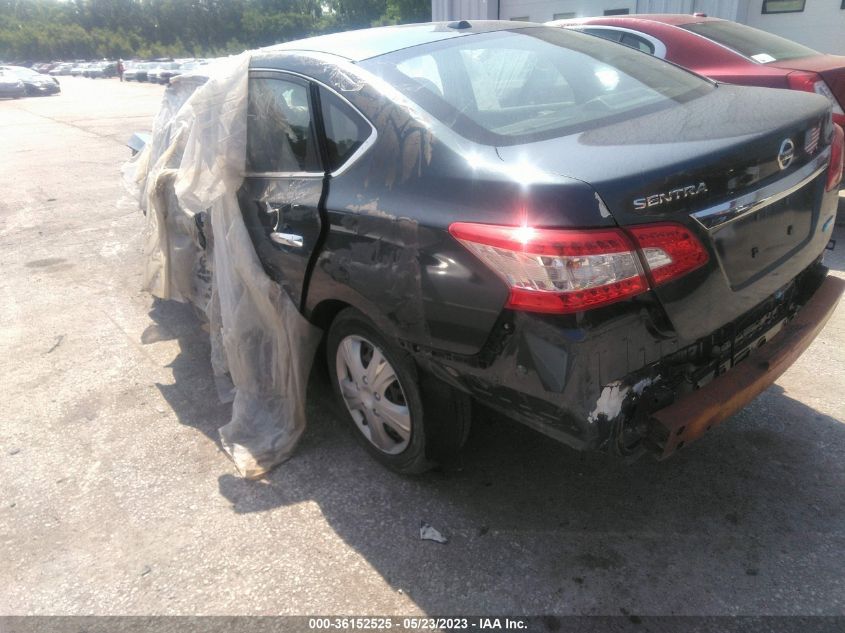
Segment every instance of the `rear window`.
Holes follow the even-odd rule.
[[[41,74],[25,67],[11,67],[11,72],[17,76],[22,79],[28,79]]]
[[[430,113],[462,135],[478,142],[494,145],[510,145],[574,133],[662,108],[693,98],[713,89],[712,84],[695,75],[664,62],[597,38],[556,28],[533,27],[488,33],[476,34],[409,48],[364,61],[361,65],[388,81]]]
[[[816,51],[792,41],[757,29],[729,21],[710,21],[683,25],[682,28],[710,39],[739,53],[744,56],[763,64],[778,61],[818,55]]]

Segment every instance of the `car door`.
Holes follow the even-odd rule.
[[[245,179],[239,194],[239,201],[245,222],[259,258],[268,274],[280,284],[298,307],[302,307],[305,296],[308,273],[320,242],[322,229],[325,224],[321,207],[326,177],[321,156],[315,112],[315,93],[309,82],[297,76],[282,72],[260,71],[250,74],[247,132],[247,154]]]

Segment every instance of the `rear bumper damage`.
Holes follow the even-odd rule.
[[[777,380],[809,346],[830,318],[845,290],[845,280],[828,276],[818,289],[792,320],[764,345],[753,351],[739,364],[702,387],[682,397],[673,403],[650,415],[651,437],[662,460],[701,436],[745,406]]]
[[[572,327],[560,327],[559,320],[530,314],[506,313],[486,346],[486,355],[468,359],[439,357],[421,350],[414,355],[422,367],[490,408],[578,450],[607,452],[629,459],[650,453],[661,460],[693,441],[749,403],[772,383],[803,353],[828,320],[845,290],[845,280],[829,276],[820,259],[751,311],[700,340],[685,341],[655,329],[659,322],[640,304],[610,306],[592,322],[570,320]]]

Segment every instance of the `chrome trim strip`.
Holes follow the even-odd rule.
[[[712,233],[717,231],[728,224],[755,212],[788,196],[809,183],[827,169],[830,160],[831,150],[829,147],[803,167],[774,183],[734,199],[691,214],[693,218],[707,230]]]
[[[259,67],[249,69],[250,73],[256,72],[266,72],[291,75],[316,84],[333,93],[351,108],[370,126],[371,130],[370,135],[354,153],[338,168],[334,171],[327,174],[331,177],[336,177],[342,175],[350,167],[374,145],[377,139],[377,130],[371,121],[353,104],[345,97],[332,87],[312,77],[297,72],[275,68]],[[321,172],[320,176],[324,176]]]
[[[304,240],[303,236],[291,233],[271,232],[270,237],[271,241],[280,245],[297,248],[301,248],[303,246]]]
[[[322,172],[246,172],[244,175],[245,178],[308,178],[322,178],[326,175]]]

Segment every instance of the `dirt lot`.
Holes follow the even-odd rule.
[[[417,479],[395,476],[369,460],[325,402],[330,393],[323,375],[314,375],[309,392],[310,425],[295,457],[261,482],[243,482],[217,444],[215,429],[228,419],[228,408],[216,402],[205,335],[191,312],[182,305],[155,301],[140,291],[140,214],[119,208],[118,167],[129,154],[123,144],[133,130],[147,128],[163,89],[157,86],[67,78],[62,96],[0,102],[0,295],[0,562],[0,614],[468,614],[511,613],[610,614],[845,614],[845,306],[840,309],[812,347],[774,387],[729,422],[667,463],[644,460],[631,466],[572,451],[519,426],[495,419],[479,419],[461,462]],[[419,521],[427,521],[451,537],[448,545],[419,541]],[[840,249],[827,258],[836,275],[845,276],[845,229],[837,227]]]

